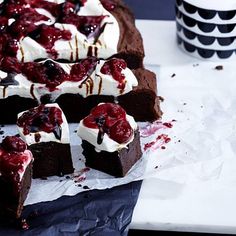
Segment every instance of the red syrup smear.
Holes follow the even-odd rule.
[[[79,172],[74,175],[73,179],[75,183],[79,183],[85,181],[86,179],[86,173],[90,171],[90,168],[88,167],[84,167],[86,168],[81,169]]]
[[[154,134],[158,131],[164,129],[172,128],[173,126],[173,122],[176,122],[176,120],[173,120],[169,122],[164,122],[164,123],[158,120],[159,121],[156,121],[142,128],[140,128],[140,133],[141,137],[145,138],[150,136]]]
[[[169,143],[171,141],[171,137],[170,139],[169,136],[165,134],[160,134],[162,135],[158,135],[155,140],[155,141],[150,142],[145,144],[144,147],[144,151],[150,150],[148,149],[155,150],[159,148],[164,149],[166,148],[166,147],[162,145]]]

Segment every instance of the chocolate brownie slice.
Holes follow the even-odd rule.
[[[46,105],[41,105],[24,112],[20,113],[18,116],[17,125],[21,136],[25,141],[28,145],[33,154],[35,159],[33,169],[33,178],[41,178],[56,175],[61,176],[72,173],[74,172],[71,156],[70,144],[69,135],[69,130],[67,122],[65,117],[61,110],[57,104],[50,104]]]
[[[86,160],[86,166],[96,169],[117,177],[121,177],[125,176],[135,163],[141,158],[142,154],[140,143],[140,138],[138,128],[132,116],[127,115],[124,109],[120,105],[109,103],[102,103],[91,110],[91,113],[80,122],[77,132],[82,140],[83,153]]]
[[[16,218],[20,218],[22,211],[24,202],[28,194],[31,185],[32,171],[32,166],[33,158],[32,153],[25,148],[27,147],[25,142],[19,138],[15,136],[7,136],[3,141],[0,148],[0,187],[1,191],[0,196],[0,218],[5,217]]]

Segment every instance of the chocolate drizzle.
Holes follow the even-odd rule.
[[[99,131],[98,133],[97,140],[97,144],[100,144],[98,145],[102,144],[105,132],[104,131],[105,118],[102,116],[98,118],[96,118],[96,122],[98,126]]]
[[[61,140],[62,134],[62,130],[60,125],[59,125],[55,126],[55,127],[53,131],[53,133],[56,139]]]
[[[93,80],[89,75],[79,86],[79,88],[82,88],[85,83],[86,87],[86,96],[93,94],[93,90],[94,84]]]
[[[1,79],[0,82],[0,86],[9,87],[7,86],[14,85],[19,85],[19,82],[14,79],[15,78],[15,74],[11,73],[9,73],[6,78]]]
[[[6,96],[6,90],[8,86],[15,85],[19,85],[19,82],[14,79],[15,78],[15,74],[13,73],[9,73],[6,78],[0,79],[0,86],[1,86],[5,87],[3,89],[3,98],[7,97]]]

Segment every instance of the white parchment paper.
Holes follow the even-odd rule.
[[[223,176],[223,178],[227,178],[229,169],[236,169],[235,147],[236,137],[235,133],[236,115],[236,98],[234,95],[236,89],[234,65],[229,63],[224,63],[222,71],[214,68],[220,63],[203,62],[205,63],[199,63],[171,66],[162,66],[160,74],[157,66],[152,66],[149,68],[161,75],[160,76],[159,90],[165,99],[162,106],[164,113],[162,122],[158,120],[152,124],[146,123],[139,123],[141,135],[141,143],[143,150],[143,156],[124,178],[115,178],[102,172],[91,169],[87,171],[84,164],[84,158],[82,154],[81,141],[74,132],[78,124],[70,124],[71,141],[74,166],[76,170],[76,174],[62,177],[51,177],[46,180],[34,179],[27,199],[25,205],[39,202],[55,200],[63,195],[74,195],[80,192],[92,189],[105,189],[131,182],[132,181],[154,177],[165,180],[174,181],[181,184],[187,182],[213,180]],[[1,129],[8,135],[17,133],[16,126],[6,126]]]

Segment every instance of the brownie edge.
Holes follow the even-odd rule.
[[[0,180],[0,187],[1,191],[0,202],[0,219],[4,219],[8,218],[13,219],[17,219],[21,217],[21,214],[23,209],[24,201],[26,200],[29,190],[31,186],[32,172],[32,160],[31,162],[27,167],[26,169],[19,187],[19,192],[15,192],[13,189],[13,185],[12,185],[5,179],[1,175]],[[4,189],[4,191],[1,190]]]
[[[105,151],[97,152],[96,151],[94,146],[88,142],[84,140],[82,141],[83,155],[85,156],[86,160],[86,166],[90,167],[114,176],[117,177],[124,177],[134,164],[141,158],[142,154],[140,143],[140,135],[138,130],[136,130],[134,134],[134,139],[128,146],[128,147],[115,152],[109,152]]]
[[[71,153],[70,146],[69,144],[65,144],[54,142],[41,142],[43,143],[38,143],[30,145],[29,148],[33,154],[34,158],[33,173],[33,178],[41,178],[55,175],[60,176],[73,173],[74,170],[71,157]]]

